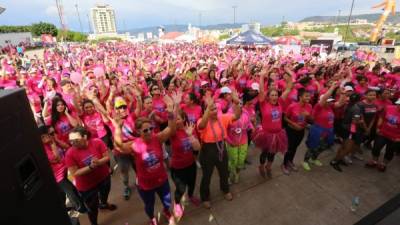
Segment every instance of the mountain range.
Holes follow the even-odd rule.
[[[237,23],[235,24],[218,24],[203,26],[199,27],[203,30],[215,30],[230,29],[234,29],[239,28],[244,24],[242,23]],[[158,32],[158,26],[150,26],[152,27],[147,27],[131,29],[123,31],[118,32],[120,33],[124,33],[128,32],[132,35],[136,35],[139,33],[143,33],[152,32],[153,34],[157,34]],[[178,25],[162,25],[163,28],[164,26],[165,32],[171,32],[175,31],[180,32],[184,32],[188,30],[188,25],[176,24]]]
[[[301,22],[315,22],[322,23],[320,22],[329,23],[333,23],[336,21],[340,23],[344,23],[348,21],[348,15],[344,16],[339,16],[341,17],[333,16],[314,16],[305,18],[300,21]],[[375,14],[364,14],[354,15],[352,16],[352,20],[359,19],[366,19],[369,23],[373,23],[377,21],[380,17],[383,14],[379,14],[377,13]],[[400,23],[400,12],[397,12],[394,16],[391,13],[387,19],[387,23],[392,23],[397,24],[395,23]]]

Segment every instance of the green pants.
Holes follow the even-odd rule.
[[[228,164],[229,172],[231,173],[235,173],[240,169],[244,169],[246,156],[247,156],[248,145],[247,143],[239,146],[232,146],[228,144],[227,143],[228,159]]]

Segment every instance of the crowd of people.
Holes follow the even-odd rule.
[[[282,154],[281,170],[286,176],[303,168],[306,172],[323,165],[318,156],[326,149],[333,148],[335,141],[340,146],[330,164],[339,173],[355,159],[362,160],[361,152],[372,151],[362,156],[367,158],[365,166],[384,172],[396,153],[400,153],[400,67],[393,67],[383,59],[372,62],[359,61],[351,58],[338,59],[332,58],[323,59],[315,52],[304,50],[300,54],[276,52],[270,47],[256,48],[220,47],[216,45],[174,44],[163,45],[151,44],[135,44],[124,42],[92,44],[84,44],[59,46],[53,49],[45,49],[42,56],[31,57],[13,52],[0,59],[0,85],[1,89],[25,88],[55,179],[63,192],[63,197],[67,196],[75,210],[87,214],[92,225],[97,225],[98,209],[115,210],[117,206],[108,202],[111,185],[110,174],[114,172],[112,163],[116,162],[120,171],[123,188],[121,196],[128,201],[132,193],[130,174],[135,173],[135,185],[151,224],[159,224],[154,214],[155,196],[159,196],[163,206],[163,213],[170,224],[175,224],[184,214],[182,199],[186,191],[192,205],[210,208],[210,184],[215,166],[219,175],[220,188],[227,201],[234,199],[229,187],[242,179],[240,173],[244,169],[249,148],[253,144],[259,151],[258,173],[265,179],[273,178],[272,167],[276,154]],[[298,148],[304,138],[307,149],[301,165],[296,165],[294,159]],[[201,167],[200,198],[195,195],[197,171]],[[384,158],[380,160],[380,153],[385,148]],[[170,178],[175,186],[171,193]]]

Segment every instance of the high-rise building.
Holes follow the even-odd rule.
[[[110,5],[106,4],[96,4],[95,7],[91,8],[91,18],[94,31],[95,34],[113,34],[117,33],[116,27],[115,16],[115,12],[113,8]]]

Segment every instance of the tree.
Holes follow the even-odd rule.
[[[43,22],[39,22],[39,23],[32,24],[31,29],[32,34],[35,36],[40,36],[43,34],[49,34],[53,36],[57,36],[58,31],[55,25],[48,23]]]

